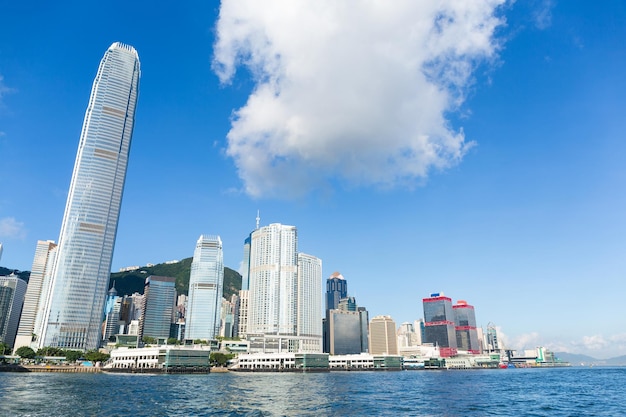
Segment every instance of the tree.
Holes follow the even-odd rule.
[[[93,350],[86,352],[84,356],[86,360],[93,362],[104,362],[109,359],[110,355],[94,350]]]
[[[35,358],[36,354],[34,350],[27,346],[22,346],[16,350],[15,354],[23,358],[27,359],[31,359]]]
[[[3,342],[0,342],[0,355],[10,355],[11,351],[11,349],[9,345]]]
[[[168,338],[166,343],[169,345],[179,345],[180,343],[180,341],[176,338]]]
[[[54,347],[43,347],[38,350],[36,354],[38,355],[36,356],[65,356],[65,351],[62,349]]]
[[[228,360],[232,358],[232,355],[228,355],[220,352],[212,352],[210,355],[210,362],[212,365],[223,366],[227,364]]]
[[[142,341],[146,344],[156,344],[157,342],[157,340],[153,337],[148,336],[144,336],[142,339]]]
[[[74,362],[78,360],[83,356],[83,352],[82,351],[74,350],[66,350],[65,353],[66,360],[69,362]]]

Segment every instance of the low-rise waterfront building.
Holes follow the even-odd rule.
[[[135,370],[147,370],[171,372],[190,370],[209,372],[209,363],[211,350],[210,347],[196,345],[191,347],[185,346],[166,345],[164,346],[159,346],[139,348],[132,348],[122,347],[115,349],[110,352],[110,358],[104,366],[105,369],[124,370],[132,371]]]
[[[283,371],[300,371],[304,372],[325,371],[329,371],[329,355],[325,353],[304,353],[285,352],[281,353],[254,353],[240,354],[231,369],[238,371],[276,372]]]

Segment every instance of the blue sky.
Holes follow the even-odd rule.
[[[338,270],[347,278],[349,293],[373,315],[389,314],[399,323],[422,317],[422,298],[439,291],[475,305],[479,324],[496,323],[512,348],[538,346],[606,357],[626,354],[626,313],[622,299],[626,291],[626,174],[624,133],[626,129],[626,4],[617,0],[602,1],[602,7],[585,1],[517,1],[487,0],[459,6],[458,2],[365,2],[351,9],[338,2],[154,2],[150,5],[102,1],[96,6],[78,2],[2,4],[0,27],[0,241],[5,246],[0,266],[29,270],[37,239],[57,240],[85,109],[99,61],[109,45],[118,40],[135,46],[143,66],[136,122],[112,269],[190,257],[200,233],[221,235],[226,265],[238,269],[244,239],[254,227],[257,208],[263,225],[276,222],[298,226],[300,250],[323,259],[324,278]]]

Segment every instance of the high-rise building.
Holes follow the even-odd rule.
[[[335,272],[327,279],[326,283],[325,306],[326,306],[324,318],[322,323],[323,331],[323,352],[327,353],[331,353],[331,341],[330,316],[330,311],[333,310],[338,309],[340,301],[348,296],[347,287],[347,282],[339,272]]]
[[[137,52],[133,47],[120,43],[114,43],[105,52],[92,87],[91,95],[85,116],[58,244],[59,246],[51,284],[50,299],[44,318],[43,332],[39,345],[76,349],[94,349],[99,346],[104,304],[110,275],[111,265],[133,129],[140,73],[140,66]]]
[[[329,310],[337,309],[340,301],[348,296],[347,287],[347,282],[342,275],[338,272],[334,272],[327,280],[326,285],[326,309]]]
[[[175,278],[171,277],[155,276],[150,276],[146,278],[145,285],[141,318],[139,322],[139,331],[141,337],[151,337],[157,339],[162,338],[166,339],[170,337],[171,328],[175,318],[176,293],[175,284]]]
[[[314,306],[315,302],[321,304],[320,296],[314,296],[314,288],[322,289],[314,280],[321,280],[321,260],[309,255],[297,254],[297,231],[295,227],[276,223],[256,229],[251,235],[250,258],[250,283],[248,297],[248,307],[247,336],[252,351],[279,352],[321,352],[321,333],[316,324],[321,317],[312,317],[317,313],[321,315],[320,307]],[[242,306],[245,298],[240,297]],[[299,272],[299,259],[302,264]]]
[[[301,350],[309,352],[322,352],[322,260],[314,256],[298,252],[297,308],[297,335],[301,338],[302,342]]]
[[[356,311],[352,311],[335,309],[328,312],[328,345],[329,343],[328,353],[332,355],[357,354],[362,353],[361,340],[361,321],[360,313]]]
[[[0,259],[1,261],[3,250],[3,245],[0,241]]]
[[[248,333],[274,335],[296,335],[297,319],[297,227],[278,224],[272,224],[253,231],[251,238],[250,275],[250,289]]]
[[[454,318],[454,313],[451,299],[442,293],[433,293],[428,297],[423,299],[423,303],[425,327],[425,343],[432,343],[438,345],[441,357],[448,357],[456,355],[457,351],[457,347]]]
[[[210,340],[219,337],[224,275],[222,242],[219,236],[201,235],[197,242],[191,267],[189,287],[189,294],[187,302],[185,333],[186,339],[195,339]]]
[[[13,348],[18,327],[21,312],[27,287],[27,283],[15,275],[0,276],[0,342],[3,342]]]
[[[469,305],[466,301],[460,300],[453,307],[455,319],[455,326],[457,345],[458,349],[464,350],[475,355],[481,353],[476,325],[475,311],[473,306]]]
[[[249,290],[240,290],[239,293],[239,301],[238,312],[236,322],[236,336],[246,339],[248,330],[249,301]]]
[[[37,244],[23,306],[17,334],[15,342],[15,349],[24,346],[30,346],[37,341],[38,334],[35,330],[35,324],[38,312],[43,310],[49,287],[50,282],[49,278],[52,268],[57,245],[51,240],[44,241],[40,240]]]
[[[370,354],[377,355],[385,354],[390,355],[398,355],[396,328],[396,324],[390,316],[376,316],[370,321],[369,334],[370,342],[369,344]]]

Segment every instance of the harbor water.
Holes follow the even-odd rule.
[[[341,372],[305,374],[295,373],[236,373],[192,375],[25,373],[0,373],[0,416],[293,416],[626,416],[626,368],[571,368],[441,371]]]

